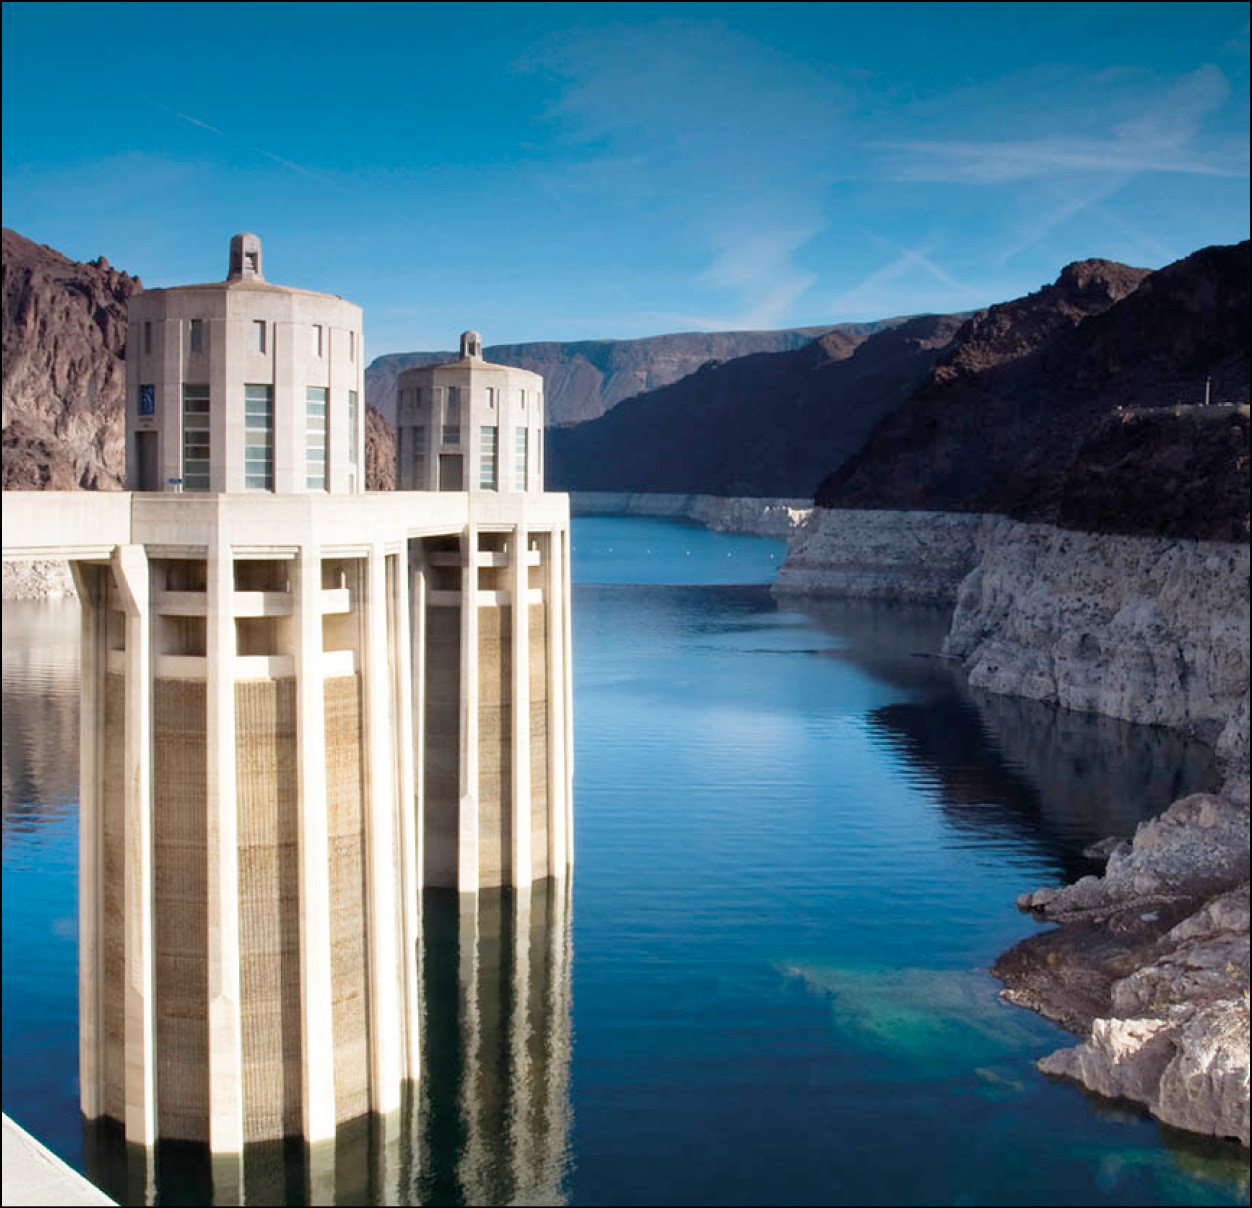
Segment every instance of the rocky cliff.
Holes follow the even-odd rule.
[[[709,362],[723,362],[758,353],[794,350],[835,329],[852,345],[896,321],[770,331],[676,333],[632,340],[598,340],[571,342],[542,342],[488,346],[483,350],[486,360],[530,370],[544,376],[549,421],[554,426],[577,424],[601,416],[623,400],[682,379]],[[401,352],[378,357],[366,370],[366,400],[394,424],[396,378],[405,369],[456,359],[456,352]]]
[[[731,496],[809,497],[830,466],[855,452],[881,417],[904,402],[924,379],[961,324],[959,315],[912,318],[857,342],[838,329],[796,351],[743,357],[720,365],[709,365],[679,382],[623,402],[599,420],[549,433],[548,480],[557,489],[694,493]]]
[[[1084,532],[996,517],[985,519],[977,535],[978,563],[961,585],[945,652],[966,661],[970,686],[1139,722],[1175,727],[1214,741],[1225,780],[1220,793],[1188,796],[1139,829],[1132,842],[1113,845],[1104,877],[1087,876],[1066,887],[1041,889],[1018,904],[1060,927],[1028,938],[998,959],[993,971],[1006,983],[1005,997],[1055,1019],[1084,1038],[1078,1046],[1057,1051],[1039,1063],[1042,1071],[1077,1081],[1099,1094],[1134,1099],[1168,1124],[1249,1143],[1248,949],[1249,547],[1245,542]]]
[[[991,512],[1042,522],[1059,520],[1066,483],[1076,504],[1074,472],[1084,443],[1120,408],[1136,409],[1202,403],[1208,379],[1213,400],[1246,404],[1249,396],[1249,243],[1204,249],[1155,273],[1097,260],[1068,265],[1055,283],[1029,296],[979,313],[962,328],[949,351],[913,396],[878,425],[864,447],[824,480],[816,496],[821,506]],[[1198,439],[1187,473],[1224,481],[1228,444]],[[1138,454],[1142,467],[1171,462],[1176,433],[1159,425],[1141,432],[1161,446]],[[1222,499],[1213,510],[1225,525],[1231,504]],[[1094,474],[1099,458],[1080,463]]]
[[[1214,742],[1247,695],[1249,679],[1249,547],[1242,543],[1084,533],[999,518],[987,522],[979,533],[978,563],[961,585],[945,650],[968,663],[971,685],[1143,723],[1180,727]]]
[[[811,507],[806,499],[729,498],[716,496],[644,493],[573,492],[570,497],[572,514],[661,517],[693,521],[713,531],[740,533],[788,540],[809,515]]]
[[[128,299],[142,288],[139,279],[114,269],[102,258],[84,265],[6,229],[3,233],[3,488],[8,489],[120,488],[124,477],[124,416],[126,317]]]
[[[994,518],[952,512],[909,512],[815,508],[795,532],[773,589],[776,594],[821,595],[890,602],[953,604],[963,581],[977,563],[979,531]]]
[[[395,431],[392,425],[373,408],[367,406],[366,415],[365,472],[366,489],[371,491],[394,490],[396,477],[395,452]]]

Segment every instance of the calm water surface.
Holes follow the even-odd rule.
[[[1081,848],[1106,834],[1126,834],[1181,793],[1212,782],[1209,752],[1169,733],[972,692],[938,651],[947,617],[932,609],[774,603],[767,589],[784,547],[661,521],[588,517],[575,522],[576,870],[571,892],[486,895],[472,912],[446,894],[426,894],[423,975],[427,1075],[397,1124],[344,1129],[335,1153],[306,1168],[298,1151],[250,1150],[242,1170],[210,1172],[201,1154],[163,1149],[154,1175],[157,1202],[379,1202],[1140,1204],[1247,1202],[1248,1178],[1241,1150],[1169,1132],[1132,1107],[1094,1099],[1038,1075],[1033,1061],[1069,1039],[1055,1026],[999,1002],[986,966],[1036,925],[1011,906],[1017,893],[1092,871]],[[77,609],[73,603],[4,605],[3,1109],[119,1196],[152,1193],[112,1138],[82,1133],[77,1108],[76,975]]]

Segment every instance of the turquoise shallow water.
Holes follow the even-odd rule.
[[[1032,1014],[1001,1004],[986,969],[997,954],[1037,926],[1011,906],[1018,892],[1091,871],[1080,850],[1095,838],[1121,833],[1213,774],[1206,751],[1166,733],[970,692],[938,650],[946,622],[940,611],[860,605],[776,605],[767,592],[782,546],[661,521],[588,518],[575,521],[576,872],[570,894],[488,895],[472,917],[446,895],[427,894],[423,971],[427,1077],[391,1141],[375,1126],[345,1134],[329,1171],[304,1170],[278,1149],[247,1155],[242,1183],[248,1202],[895,1203],[1246,1203],[1247,1168],[1240,1150],[1171,1134],[1129,1106],[1095,1100],[1039,1076],[1032,1063],[1068,1037]],[[75,973],[75,609],[5,605],[3,1107],[67,1158],[129,1192],[115,1147],[85,1144],[76,1109]],[[199,1155],[164,1151],[155,1195],[168,1203],[208,1199],[214,1187]],[[219,1175],[218,1199],[240,1198]]]

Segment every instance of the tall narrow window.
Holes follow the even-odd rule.
[[[412,445],[413,479],[417,489],[425,489],[426,481],[426,464],[427,450],[426,427],[422,425],[417,425],[412,428]]]
[[[496,388],[492,387],[486,387],[486,400],[490,409],[495,409],[496,403]]]
[[[273,490],[273,387],[269,385],[245,385],[245,486],[249,489]]]
[[[524,491],[529,490],[529,429],[522,427],[515,430],[514,489]]]
[[[323,387],[308,387],[306,393],[306,486],[312,490],[326,490],[327,389]]]
[[[460,445],[461,387],[451,386],[446,389],[446,396],[442,440],[445,445]]]
[[[265,353],[267,345],[267,324],[264,320],[253,321],[253,344],[255,352]]]
[[[209,386],[205,384],[183,384],[183,460],[182,469],[183,487],[185,491],[209,491],[210,457],[210,407]]]
[[[189,349],[191,353],[203,352],[205,344],[204,339],[204,321],[200,319],[191,319],[189,325]]]
[[[359,454],[358,431],[358,391],[348,391],[348,418],[349,428],[348,447],[349,463],[355,468]]]
[[[153,324],[149,321],[144,322],[144,354],[151,354],[152,350],[152,330]]]
[[[498,427],[480,427],[480,469],[479,488],[485,490],[498,490]]]
[[[355,362],[356,358],[356,333],[350,330],[349,335],[349,357],[350,361]]]
[[[323,357],[324,342],[324,329],[322,325],[313,325],[312,330],[312,355],[319,358]]]

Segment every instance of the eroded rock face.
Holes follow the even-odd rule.
[[[752,498],[656,493],[598,492],[573,492],[570,497],[572,514],[662,517],[691,520],[713,531],[738,533],[786,539],[806,520],[812,509],[805,499]]]
[[[1249,1143],[1249,1061],[1248,1016],[1249,959],[1248,808],[1227,798],[1199,793],[1176,802],[1161,816],[1140,825],[1131,845],[1113,848],[1104,877],[1085,877],[1071,885],[1023,895],[1017,905],[1061,926],[1022,941],[998,960],[992,972],[1006,983],[1004,998],[1040,1012],[1085,1037],[1083,1044],[1054,1053],[1038,1062],[1043,1072],[1072,1079],[1100,1094],[1134,1099],[1169,1125]]]
[[[1169,1008],[1163,1017],[1103,1018],[1094,1021],[1090,1037],[1081,1045],[1053,1053],[1037,1063],[1042,1072],[1076,1081],[1101,1095],[1126,1098],[1144,1104],[1156,1118],[1175,1127],[1249,1144],[1249,1012],[1246,998],[1225,998],[1199,1005],[1189,1003]]]
[[[365,467],[365,484],[368,491],[395,490],[396,475],[395,429],[373,407],[367,406],[366,412]]]
[[[1017,694],[1138,722],[1185,728],[1213,742],[1247,696],[1249,671],[1249,552],[1246,544],[1083,533],[999,518],[981,531],[981,562],[961,586],[945,651],[967,661],[971,685],[996,692]]]
[[[818,508],[795,532],[774,588],[778,592],[917,603],[950,603],[976,563],[981,529],[996,518],[961,513],[870,511]]]
[[[1198,902],[1247,881],[1249,873],[1248,809],[1220,796],[1200,792],[1175,802],[1160,816],[1140,824],[1130,846],[1113,849],[1103,877],[1087,876],[1065,887],[1040,889],[1019,899],[1018,905],[1055,922],[1094,921],[1105,923],[1128,907],[1145,911],[1171,901]]]
[[[121,489],[125,478],[124,363],[128,299],[142,289],[139,279],[110,267],[103,258],[84,265],[6,229],[3,236],[3,489]]]

